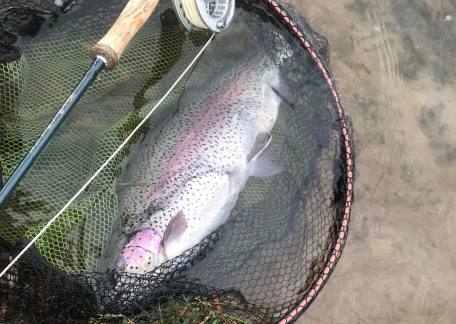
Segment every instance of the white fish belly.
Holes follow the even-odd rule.
[[[215,75],[205,82],[200,100],[194,100],[194,92],[199,89],[188,89],[190,98],[182,97],[182,106],[158,134],[147,144],[148,138],[141,154],[144,160],[134,177],[139,181],[145,181],[140,188],[132,188],[133,193],[125,195],[132,199],[135,190],[145,199],[143,204],[133,204],[127,201],[123,205],[130,209],[130,213],[145,213],[147,220],[136,229],[152,228],[165,237],[163,243],[167,260],[176,256],[196,245],[226,221],[249,177],[256,159],[251,159],[262,146],[268,144],[267,139],[277,117],[280,101],[273,88],[278,77],[277,73],[271,68],[265,72],[265,59],[258,55],[244,65],[229,69],[220,75]],[[182,215],[185,221],[185,229],[177,233],[170,233],[171,224],[176,215]],[[144,175],[144,170],[150,170],[149,175]]]

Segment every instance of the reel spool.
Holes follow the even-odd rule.
[[[229,26],[233,18],[235,6],[235,0],[173,0],[173,4],[176,12],[181,22],[187,30],[209,30],[218,33]]]

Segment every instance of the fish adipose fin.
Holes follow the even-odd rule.
[[[184,233],[188,226],[184,213],[180,210],[177,215],[173,217],[173,218],[170,222],[163,236],[163,244],[164,244],[170,240],[174,240],[179,238]]]

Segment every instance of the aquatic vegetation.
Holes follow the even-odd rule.
[[[219,302],[215,299],[211,301],[210,300],[198,298],[194,299],[186,299],[180,300],[170,300],[164,304],[160,305],[155,312],[144,311],[136,315],[129,317],[122,315],[104,315],[102,319],[90,319],[89,324],[98,324],[119,323],[126,324],[157,323],[161,324],[170,323],[181,323],[190,324],[194,323],[205,324],[220,324],[224,323],[229,324],[247,324],[251,321],[246,321],[224,312],[226,306],[230,307],[230,305],[225,305]]]

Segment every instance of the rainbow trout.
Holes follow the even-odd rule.
[[[116,266],[119,271],[142,274],[152,270],[164,262],[178,256],[199,243],[226,221],[247,181],[250,176],[271,176],[280,172],[281,168],[273,164],[265,152],[271,141],[271,132],[277,117],[281,101],[276,91],[279,76],[263,54],[253,53],[247,62],[239,66],[233,66],[228,62],[222,66],[222,71],[206,78],[191,80],[191,85],[181,99],[180,107],[153,139],[145,138],[140,150],[142,166],[136,168],[136,178],[145,184],[139,189],[134,187],[124,195],[122,206],[144,197],[145,204],[139,207],[143,212],[145,221],[136,229],[123,249]],[[214,68],[220,69],[220,64],[214,63]]]

